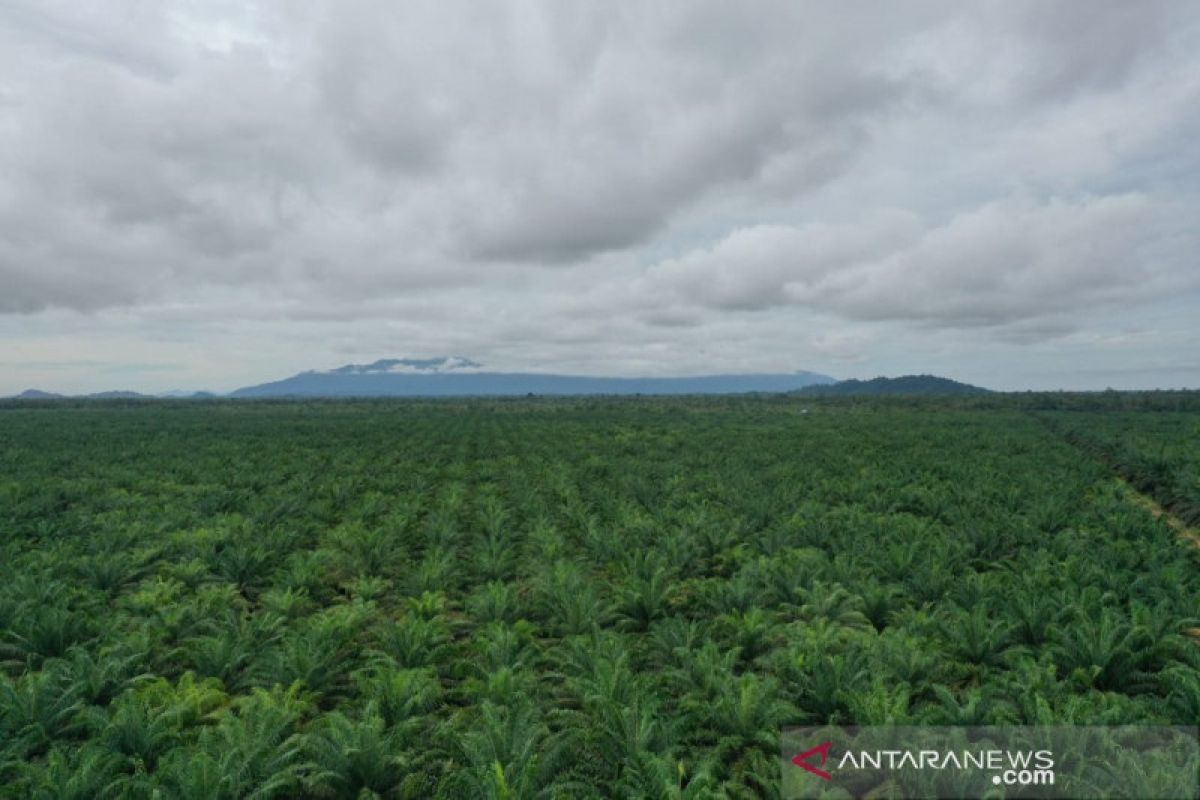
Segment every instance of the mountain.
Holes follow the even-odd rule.
[[[349,365],[326,371],[308,371],[283,380],[238,389],[229,396],[238,398],[271,397],[481,396],[550,395],[630,395],[729,394],[755,392],[787,392],[818,384],[831,384],[834,379],[824,375],[803,371],[787,374],[734,374],[668,378],[622,378],[543,374],[487,372],[476,362],[459,357],[424,359],[385,359],[366,365]]]
[[[113,390],[81,395],[65,395],[46,392],[34,389],[29,389],[13,397],[12,399],[25,400],[68,399],[103,400],[126,399],[156,399],[157,396],[126,390]],[[213,397],[217,396],[206,392],[186,393],[186,397]],[[185,393],[172,393],[171,396],[185,396]]]
[[[13,397],[13,399],[26,400],[61,399],[65,396],[58,394],[50,393],[35,389],[28,389]]]
[[[864,381],[854,379],[822,385],[806,387],[799,391],[805,394],[841,396],[870,396],[893,395],[924,396],[969,395],[988,394],[990,390],[942,377],[930,375],[909,375],[894,378],[880,377]]]

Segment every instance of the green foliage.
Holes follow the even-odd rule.
[[[443,790],[446,797],[473,797],[491,800],[516,800],[522,798],[553,797],[556,793],[556,780],[568,753],[568,742],[562,737],[552,737],[548,728],[538,717],[532,707],[526,704],[500,707],[485,702],[469,730],[458,737],[456,744],[457,755],[467,767],[447,783]],[[557,793],[563,792],[568,786],[557,785]]]
[[[47,659],[64,656],[72,646],[88,641],[94,633],[95,625],[91,617],[79,611],[60,607],[45,607],[35,608],[27,606],[16,611],[17,622],[7,632],[7,641],[4,651],[8,656],[6,663],[11,666],[25,664],[36,667]]]
[[[309,737],[311,757],[315,765],[314,773],[307,781],[316,796],[343,797],[377,796],[421,797],[419,782],[410,770],[411,757],[405,747],[414,744],[407,740],[402,729],[388,729],[382,718],[372,715],[361,721],[351,720],[337,711],[324,717],[320,727]]]
[[[285,690],[278,686],[269,692],[258,688],[234,701],[232,712],[221,716],[217,724],[201,731],[194,747],[174,749],[162,759],[158,769],[158,780],[171,796],[183,798],[267,798],[295,796],[306,778],[314,773],[315,765],[304,758],[306,737],[298,731],[301,720],[311,712],[311,705],[303,696],[298,683]]]
[[[79,749],[56,748],[49,752],[43,764],[29,763],[23,765],[23,775],[17,784],[26,796],[40,800],[99,800],[124,797],[127,777],[120,772],[120,760],[113,752],[101,747],[86,745]]]
[[[20,677],[15,684],[0,677],[0,724],[5,750],[21,758],[36,756],[45,752],[55,740],[74,738],[86,729],[84,714],[86,707],[78,687],[71,683],[65,671],[53,669],[39,672],[30,672]]]
[[[1065,397],[989,395],[946,400],[805,398],[802,416],[795,398],[509,400],[30,406],[0,406],[0,798],[578,797],[715,798],[777,795],[779,728],[787,724],[1193,724],[1200,716],[1200,648],[1188,631],[1200,624],[1200,558],[1135,492],[1141,491],[1186,520],[1199,496],[1200,414],[1177,396]]]
[[[113,751],[125,757],[135,771],[153,771],[161,757],[177,746],[191,740],[197,726],[210,724],[216,720],[216,711],[226,705],[228,698],[220,688],[219,682],[210,680],[197,681],[192,673],[185,673],[175,685],[162,678],[136,686],[113,703],[111,715],[104,715],[92,725],[98,730],[98,739]]]

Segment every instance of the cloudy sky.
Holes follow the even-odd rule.
[[[1200,3],[1182,2],[674,2],[222,2],[0,0],[0,395],[34,386],[52,391],[229,389],[306,370],[385,357],[464,355],[495,369],[622,375],[811,370],[846,378],[930,371],[996,388],[1200,387]]]

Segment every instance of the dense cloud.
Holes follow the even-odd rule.
[[[1200,15],[1189,3],[773,3],[539,4],[415,3],[81,3],[16,1],[0,5],[0,316],[0,331],[22,356],[1,364],[19,389],[36,365],[79,361],[70,330],[116,347],[152,336],[180,344],[145,359],[180,364],[248,325],[260,347],[235,368],[176,369],[179,380],[230,380],[277,363],[315,368],[346,360],[459,352],[505,366],[633,372],[702,368],[837,368],[844,358],[890,371],[922,367],[917,358],[897,360],[881,342],[908,340],[933,359],[969,330],[981,348],[1064,347],[1071,341],[1125,359],[1106,328],[1117,311],[1129,320],[1176,319],[1183,298],[1198,310],[1196,142],[1200,128]]]
[[[912,215],[896,212],[841,225],[759,226],[738,229],[712,247],[654,266],[646,286],[652,290],[672,289],[695,302],[719,309],[761,309],[778,305],[795,305],[837,311],[849,318],[865,320],[910,320],[950,326],[987,326],[1082,310],[1117,308],[1182,289],[1195,289],[1198,277],[1190,268],[1200,245],[1193,208],[1179,209],[1151,202],[1145,195],[1132,194],[1068,201],[1054,199],[1042,204],[1010,200],[992,203],[956,215],[944,224],[923,229]]]

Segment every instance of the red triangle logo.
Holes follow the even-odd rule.
[[[832,742],[825,742],[792,758],[793,764],[827,781],[831,780],[831,773],[819,768],[826,764]],[[819,756],[819,762],[815,765],[808,761],[814,756]]]

